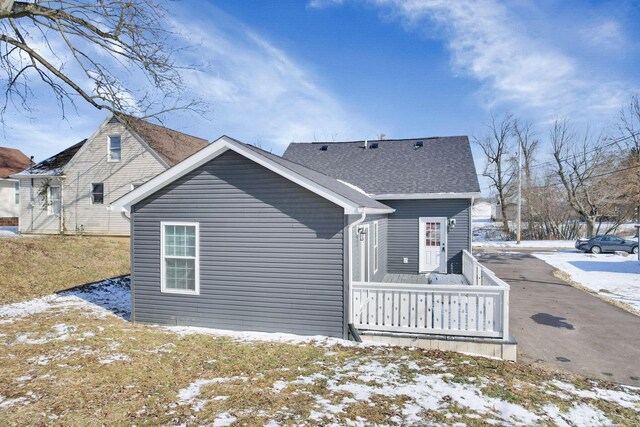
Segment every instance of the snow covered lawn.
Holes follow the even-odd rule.
[[[473,241],[473,247],[502,248],[556,248],[560,249],[575,248],[575,240],[522,240],[519,245],[516,241]]]
[[[636,255],[625,256],[616,254],[587,254],[575,251],[560,251],[556,253],[537,253],[533,255],[569,275],[572,280],[600,295],[625,304],[640,312],[640,263]]]
[[[519,364],[444,352],[358,344],[342,340],[281,334],[243,333],[197,328],[162,327],[129,323],[128,278],[124,278],[12,305],[0,306],[0,417],[3,425],[214,425],[282,426],[287,425],[363,426],[368,425],[406,426],[419,425],[548,425],[571,426],[640,425],[640,389],[602,383]]]

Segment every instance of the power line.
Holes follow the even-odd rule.
[[[595,149],[584,152],[584,154],[589,154],[597,151],[611,146],[635,137],[636,136],[640,136],[640,131],[639,131],[630,134],[630,135],[612,141],[602,146],[594,148]],[[557,164],[557,161],[546,161],[546,162],[535,164],[528,167],[531,169]],[[570,157],[566,157],[564,158],[560,158],[560,161],[564,161],[569,160]],[[478,173],[477,176],[485,176],[485,173]]]
[[[583,154],[590,154],[603,149],[617,144],[640,135],[640,131],[632,134],[628,136],[614,140],[606,144],[584,152]],[[558,163],[555,161],[549,161],[540,163],[530,166],[531,169],[540,167],[549,166]],[[564,161],[569,160],[570,156],[568,157],[560,158],[560,161]]]
[[[607,176],[626,171],[634,169],[640,168],[640,165],[633,166],[608,172],[590,176],[582,180],[584,181],[605,176]],[[532,189],[549,188],[555,186],[559,186],[563,185],[562,181],[557,183],[527,187],[527,189]]]

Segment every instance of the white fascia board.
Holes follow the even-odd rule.
[[[19,182],[19,180],[18,179],[10,178],[0,178],[0,182]]]
[[[361,208],[354,212],[355,213],[364,213],[373,215],[378,214],[388,214],[392,213],[396,211],[396,209],[390,208]]]
[[[482,196],[480,192],[472,192],[470,193],[409,193],[387,194],[374,194],[370,196],[377,200],[394,200],[417,199],[471,199]]]
[[[223,136],[205,148],[199,151],[188,158],[155,177],[146,183],[111,203],[111,209],[118,209],[130,211],[131,206],[163,187],[229,150],[236,152],[241,155],[328,200],[344,208],[346,213],[356,212],[360,207],[356,204],[341,196],[328,190],[314,182],[260,155],[225,136]]]
[[[15,175],[10,175],[10,178],[21,179],[43,179],[62,178],[62,176],[60,175],[44,175],[46,174],[41,175],[33,174],[34,175],[28,174],[13,174]]]

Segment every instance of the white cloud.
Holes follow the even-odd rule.
[[[586,26],[581,32],[582,38],[588,43],[596,48],[612,50],[617,50],[625,48],[627,41],[619,22],[613,19],[607,18],[599,22]]]
[[[480,94],[489,107],[500,106],[534,111],[543,116],[570,115],[594,116],[612,108],[618,108],[630,94],[627,82],[613,80],[610,76],[591,75],[588,65],[580,63],[572,56],[551,43],[546,43],[540,38],[527,35],[527,25],[501,3],[491,0],[368,0],[372,3],[392,13],[407,29],[433,36],[435,22],[439,31],[439,36],[447,41],[455,71],[483,82],[484,86]],[[603,41],[615,40],[619,35],[619,28],[612,24],[605,23],[598,29],[599,35],[593,36]]]
[[[344,0],[309,0],[306,7],[320,9],[322,8],[341,5],[344,3]]]
[[[176,19],[173,25],[189,45],[198,45],[193,49],[192,57],[182,58],[186,62],[193,62],[203,57],[207,61],[202,70],[186,73],[186,82],[200,96],[214,107],[213,125],[206,136],[212,139],[224,133],[250,143],[256,142],[279,153],[293,140],[306,141],[336,137],[341,139],[366,137],[375,135],[375,129],[362,118],[347,109],[336,96],[324,87],[313,73],[263,37],[217,9],[213,18],[206,21]]]

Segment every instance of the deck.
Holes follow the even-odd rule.
[[[463,275],[457,274],[440,274],[436,273],[426,274],[409,274],[387,273],[382,280],[382,283],[414,284],[422,284],[427,285],[431,284],[436,285],[468,285]]]
[[[351,285],[351,302],[350,319],[356,328],[363,331],[374,331],[398,333],[411,333],[437,335],[509,339],[508,312],[509,286],[484,267],[467,251],[463,251],[463,275],[432,274],[428,275],[410,274],[386,274],[381,282],[366,282],[354,281]]]

